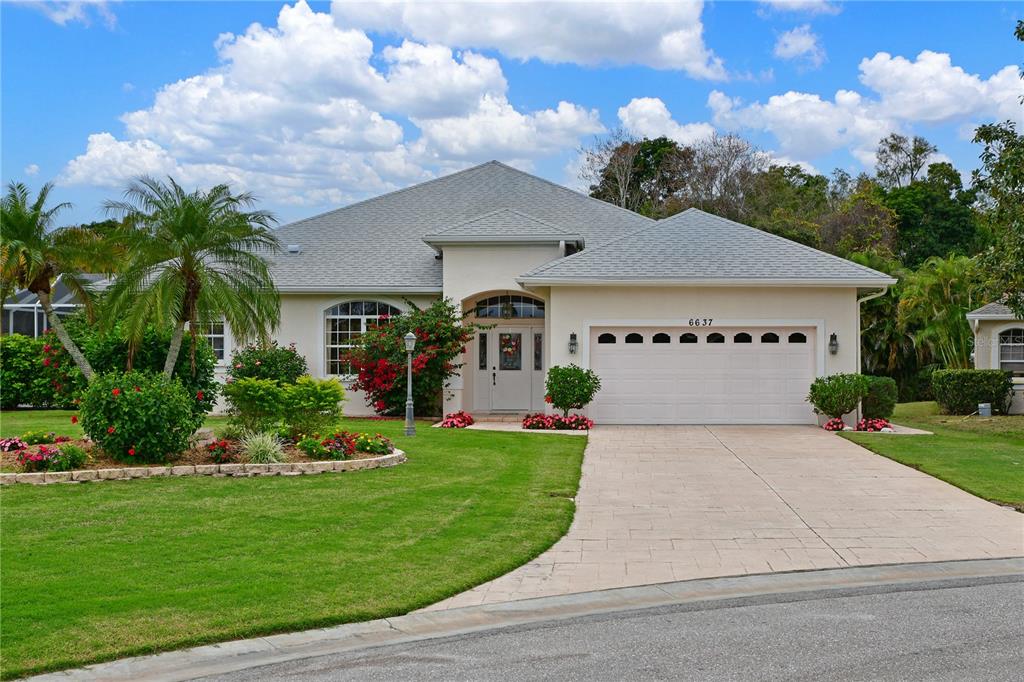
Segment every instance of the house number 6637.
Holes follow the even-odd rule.
[[[693,326],[702,327],[711,326],[714,318],[690,318],[688,322],[689,326]]]

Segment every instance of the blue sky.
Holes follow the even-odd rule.
[[[255,2],[2,2],[2,181],[57,182],[56,198],[76,204],[66,221],[100,219],[100,204],[138,173],[171,174],[192,186],[227,181],[256,193],[285,222],[495,157],[565,184],[574,184],[579,146],[618,126],[637,136],[665,134],[690,144],[715,131],[740,133],[777,158],[821,171],[870,169],[876,140],[889,131],[923,134],[965,174],[977,164],[969,132],[980,122],[1009,118],[1024,123],[1016,68],[1024,59],[1022,44],[1013,40],[1012,27],[1024,14],[1021,3],[881,3],[798,0],[794,2],[595,5],[582,3],[377,6],[372,4]]]

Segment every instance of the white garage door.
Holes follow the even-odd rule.
[[[777,327],[682,328],[624,327],[593,328],[590,340],[591,366],[601,378],[602,388],[587,411],[598,423],[649,424],[776,424],[815,423],[815,416],[805,398],[815,374],[815,328]]]

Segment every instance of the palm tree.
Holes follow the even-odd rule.
[[[174,331],[163,371],[170,378],[177,361],[186,324],[193,338],[192,364],[198,327],[224,318],[239,342],[265,337],[280,321],[280,301],[263,254],[278,252],[281,243],[270,230],[276,219],[268,211],[250,210],[256,201],[250,193],[234,194],[226,183],[205,191],[186,192],[172,177],[166,183],[150,177],[140,177],[126,188],[123,201],[109,201],[104,205],[110,214],[122,219],[124,227],[119,236],[129,254],[128,261],[106,294],[106,318],[121,322],[130,342],[140,339],[148,323],[173,325]]]
[[[80,276],[84,270],[109,272],[112,265],[102,239],[94,231],[81,227],[53,227],[56,216],[71,205],[65,202],[47,208],[46,204],[53,186],[51,182],[44,185],[30,204],[29,190],[24,184],[11,182],[0,204],[0,293],[5,299],[16,289],[26,289],[37,296],[40,304],[59,339],[87,380],[91,380],[94,373],[88,361],[69,335],[63,323],[52,307],[51,290],[57,278],[91,310],[92,296],[87,284]]]

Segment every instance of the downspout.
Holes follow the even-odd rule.
[[[856,332],[856,365],[857,373],[860,374],[862,370],[862,354],[861,331],[861,304],[879,297],[886,294],[889,288],[887,284],[880,290],[874,293],[861,297],[857,299]],[[858,403],[857,416],[858,422],[862,417],[861,406]]]

